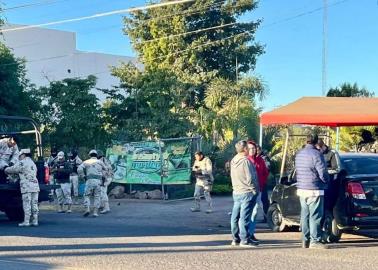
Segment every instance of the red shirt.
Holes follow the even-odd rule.
[[[269,173],[269,172],[266,166],[265,162],[261,156],[250,156],[249,154],[248,158],[255,167],[258,178],[260,189],[261,192],[265,187],[266,186]]]

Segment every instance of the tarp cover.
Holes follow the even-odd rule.
[[[378,125],[378,98],[331,97],[303,97],[296,101],[287,105],[262,114],[260,118],[260,123],[263,125],[275,125],[298,124],[304,124],[335,127],[340,126],[361,126]]]

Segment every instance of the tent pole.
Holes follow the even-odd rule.
[[[286,128],[286,136],[284,148],[284,151],[282,159],[280,174],[280,180],[283,177],[285,165],[287,153],[288,148],[289,136],[289,130],[290,129]]]
[[[340,135],[340,127],[336,127],[336,151],[339,151]]]
[[[262,144],[263,142],[263,127],[261,123],[260,122],[259,135],[259,144],[262,150],[263,146]]]

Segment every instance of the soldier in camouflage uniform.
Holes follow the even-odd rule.
[[[102,179],[107,176],[107,169],[104,163],[97,158],[98,155],[96,150],[91,150],[89,153],[90,158],[82,163],[78,168],[78,173],[79,177],[85,180],[86,182],[84,194],[84,205],[85,209],[84,216],[87,217],[90,213],[90,204],[91,206],[90,197],[92,196],[95,198],[93,203],[94,207],[93,214],[94,217],[98,217],[98,210],[100,206],[101,190]]]
[[[20,227],[26,226],[30,226],[30,217],[32,217],[31,226],[38,226],[38,212],[39,214],[38,204],[39,186],[37,178],[37,168],[34,162],[32,161],[30,149],[22,149],[19,154],[20,160],[14,165],[5,169],[6,174],[19,174],[20,182],[20,187],[22,196],[24,215],[24,222],[19,224]]]
[[[101,212],[99,213],[104,214],[110,212],[109,199],[107,194],[108,188],[108,187],[112,181],[113,177],[113,170],[110,161],[106,158],[101,150],[97,150],[98,155],[98,159],[102,161],[105,165],[107,169],[106,175],[101,186],[101,207],[103,208]]]
[[[192,169],[195,175],[196,179],[195,192],[194,191],[195,205],[190,210],[193,212],[200,212],[200,207],[201,193],[203,192],[206,200],[208,204],[208,208],[205,213],[212,213],[212,200],[210,194],[214,180],[212,172],[212,164],[211,160],[207,157],[206,158],[202,152],[195,152],[195,161]]]
[[[53,164],[52,171],[54,175],[54,179],[61,187],[55,190],[59,206],[58,213],[65,213],[63,212],[72,213],[71,207],[72,205],[71,190],[70,175],[72,171],[71,166],[69,162],[65,160],[64,152],[60,151],[57,156],[57,161]],[[64,210],[64,205],[67,205],[67,211]]]
[[[6,138],[0,139],[0,170],[2,170],[7,166],[11,166],[15,164],[18,162],[19,152],[18,147],[16,141],[14,137],[9,137],[11,138]]]
[[[76,150],[72,150],[72,151],[68,153],[68,160],[72,168],[72,172],[70,176],[70,180],[72,187],[73,191],[73,195],[75,203],[76,205],[77,203],[77,202],[79,194],[79,179],[77,171],[78,166],[81,164],[82,164],[82,160],[78,157],[78,153]]]

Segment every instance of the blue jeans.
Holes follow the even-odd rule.
[[[252,235],[256,232],[255,231],[257,220],[257,216],[258,212],[259,204],[261,204],[261,197],[262,193],[259,193],[257,196],[255,205],[254,205],[251,216],[251,221],[249,227],[249,231],[250,235]]]
[[[321,221],[323,217],[324,211],[324,196],[308,197],[304,197],[300,196],[301,212],[301,229],[302,233],[303,241],[309,241],[312,243],[320,242],[322,233],[321,225]]]
[[[252,210],[256,202],[257,194],[249,193],[243,194],[233,194],[234,205],[233,206],[231,218],[231,229],[233,240],[244,243],[248,242],[250,235],[248,230],[251,219]]]

